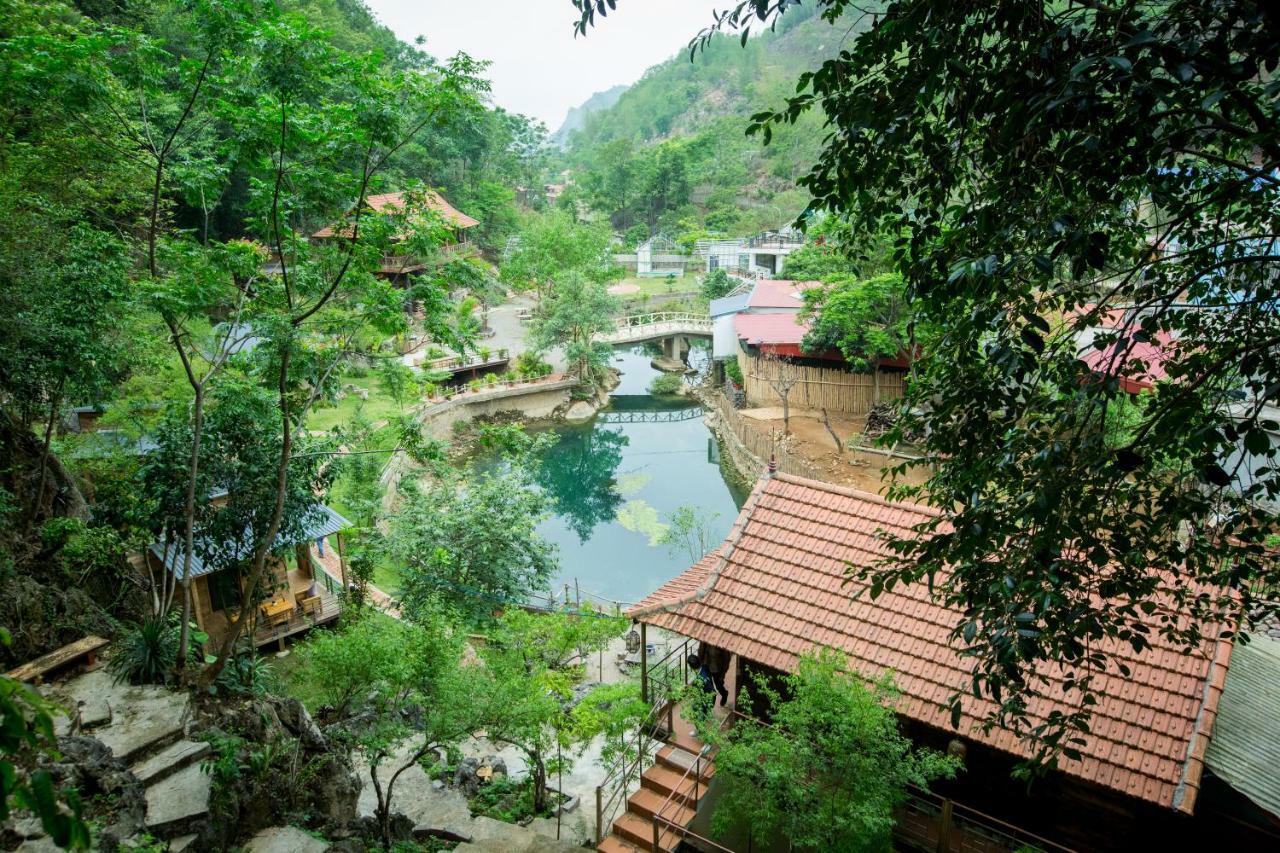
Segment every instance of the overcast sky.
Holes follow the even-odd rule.
[[[378,18],[407,43],[425,35],[427,51],[442,58],[460,51],[493,62],[488,73],[493,85],[493,101],[499,106],[543,120],[552,132],[560,126],[568,109],[585,101],[592,94],[621,83],[632,83],[647,69],[682,49],[698,31],[711,22],[711,10],[729,5],[728,0],[625,0],[585,38],[574,38],[572,27],[576,11],[569,0],[366,0]]]

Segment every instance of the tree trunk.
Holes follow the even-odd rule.
[[[789,435],[789,389],[788,392],[781,395],[783,411],[784,429],[784,434]]]
[[[192,441],[188,466],[188,480],[184,511],[184,550],[181,583],[183,591],[183,608],[177,664],[179,672],[184,669],[189,655],[191,606],[191,568],[194,546],[194,534],[200,455],[203,425],[204,385],[203,381],[193,384]],[[181,347],[181,342],[175,339],[175,344]]]
[[[527,753],[530,765],[530,777],[533,787],[533,811],[539,815],[546,810],[548,797],[546,768],[540,751],[531,751]]]
[[[877,407],[881,401],[881,391],[879,365],[879,359],[873,362],[873,402]]]

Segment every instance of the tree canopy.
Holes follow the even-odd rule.
[[[891,705],[895,692],[889,678],[868,684],[858,673],[849,670],[840,653],[825,650],[802,655],[794,672],[786,675],[778,689],[762,678],[749,685],[744,712],[750,716],[756,703],[771,710],[769,723],[750,718],[737,720],[728,732],[715,737],[722,743],[716,758],[717,777],[725,790],[712,817],[712,828],[720,835],[745,823],[753,839],[785,839],[795,850],[874,851],[893,849],[894,810],[905,801],[908,785],[926,787],[931,780],[954,776],[959,761],[915,746],[900,732]]]
[[[1084,733],[1101,674],[1117,669],[1104,640],[1142,650],[1156,631],[1188,649],[1276,611],[1254,593],[1280,581],[1280,568],[1266,545],[1280,488],[1275,401],[1280,384],[1280,322],[1275,222],[1280,154],[1279,32],[1273,5],[1249,0],[1171,0],[1155,3],[951,2],[894,0],[870,10],[847,0],[816,0],[824,18],[861,27],[834,56],[801,73],[797,92],[755,118],[749,130],[768,142],[776,131],[819,111],[831,130],[813,167],[799,182],[812,195],[811,209],[846,219],[853,239],[896,233],[891,260],[906,282],[914,320],[937,331],[909,384],[898,431],[919,432],[932,474],[923,486],[895,490],[939,507],[938,521],[896,544],[896,559],[866,576],[872,596],[898,583],[927,580],[966,615],[953,636],[975,665],[974,692],[996,701],[993,719],[1035,738],[1045,758],[1075,754],[1070,739]],[[791,14],[787,0],[747,0],[730,7],[692,47],[697,51],[720,30],[771,26]],[[1137,382],[1153,386],[1127,444],[1112,447],[1103,424]],[[1049,666],[1066,668],[1072,711],[1040,721],[1026,714],[1030,696],[1060,690],[1043,676]],[[606,4],[579,0],[582,31],[596,23]]]

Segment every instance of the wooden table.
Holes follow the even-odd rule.
[[[264,603],[259,607],[269,626],[273,626],[287,622],[294,608],[293,602],[287,597],[282,595]]]

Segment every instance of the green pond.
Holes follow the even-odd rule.
[[[649,365],[657,350],[640,346],[615,349],[614,366],[622,373],[620,386],[613,392],[611,404],[588,423],[548,428],[556,439],[538,461],[537,480],[556,500],[556,513],[541,525],[541,535],[558,546],[560,571],[551,586],[558,596],[577,590],[584,600],[634,603],[689,566],[691,558],[687,548],[661,542],[670,514],[681,506],[696,506],[708,520],[710,540],[718,543],[728,531],[747,492],[721,465],[717,441],[702,420],[702,408],[685,398],[658,398],[648,394],[648,385],[659,373]],[[705,342],[696,342],[689,361],[695,368],[706,364],[709,352]]]

